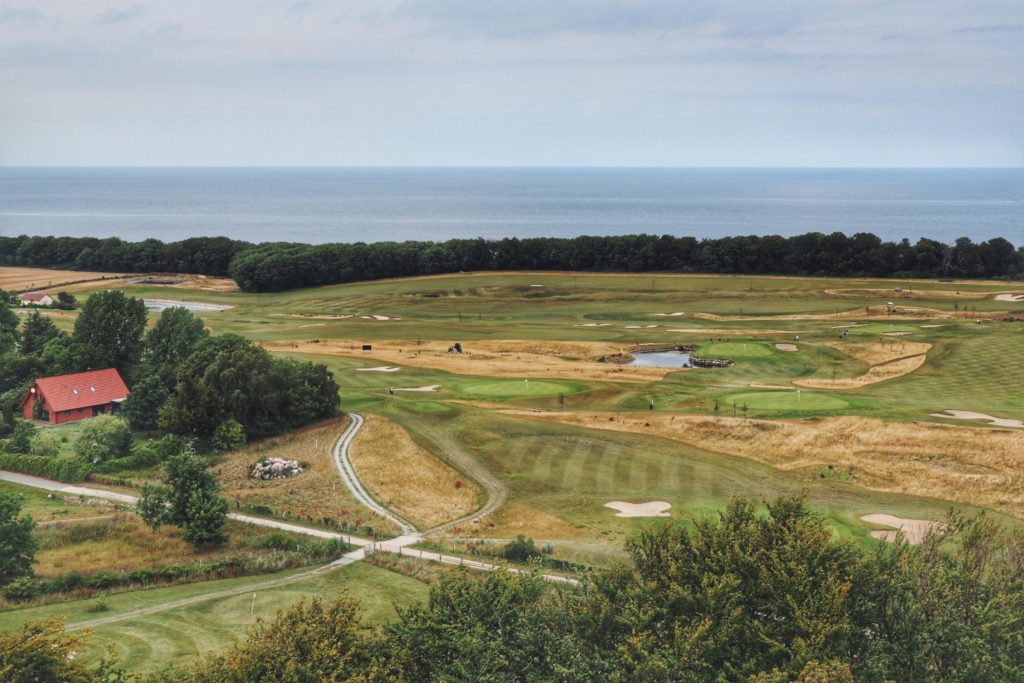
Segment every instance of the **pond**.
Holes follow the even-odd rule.
[[[638,366],[673,367],[690,367],[690,354],[674,351],[663,351],[661,352],[642,352],[633,354],[634,360],[628,364]]]

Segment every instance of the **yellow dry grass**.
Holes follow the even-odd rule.
[[[825,293],[832,296],[860,298],[867,297],[876,297],[885,298],[889,301],[895,301],[899,299],[940,300],[982,299],[991,296],[991,292],[985,292],[954,290],[905,290],[897,292],[892,289],[853,288],[849,289],[824,289]]]
[[[38,268],[10,267],[0,267],[0,288],[9,291],[21,291],[46,289],[57,286],[63,283],[78,282],[90,280],[113,279],[119,278],[123,274],[85,271],[73,271]]]
[[[527,506],[512,503],[504,506],[493,515],[481,521],[481,531],[490,536],[502,538],[511,538],[520,534],[539,539],[567,539],[581,536],[581,531],[573,525],[551,513]]]
[[[894,339],[889,341],[862,343],[853,343],[831,342],[828,345],[872,366],[867,372],[857,377],[831,379],[813,378],[794,380],[794,384],[803,387],[844,390],[861,388],[868,385],[892,379],[911,373],[923,365],[927,358],[926,354],[932,345],[924,342],[914,342]]]
[[[422,529],[429,529],[469,514],[480,507],[484,499],[482,490],[477,484],[435,457],[416,443],[402,427],[381,417],[368,415],[363,428],[356,438],[350,450],[350,458],[360,480],[373,496],[382,504]]]
[[[63,288],[67,291],[79,291],[92,290],[108,287],[130,287],[134,285],[150,287],[158,287],[170,290],[176,289],[197,290],[226,293],[239,291],[236,282],[229,278],[214,277],[202,275],[181,274],[173,273],[151,273],[144,275],[115,276],[108,273],[104,282],[82,282]],[[180,279],[178,283],[167,285],[158,285],[138,282],[145,277]]]
[[[696,313],[693,317],[721,322],[744,321],[787,320],[791,321],[808,320],[891,320],[895,318],[914,319],[934,318],[939,319],[952,319],[965,316],[958,315],[951,311],[944,311],[928,308],[897,305],[891,312],[885,305],[879,306],[860,307],[847,311],[828,313],[766,315],[762,316],[726,316],[708,313]],[[989,312],[990,316],[997,314],[994,312]]]
[[[222,462],[213,467],[234,509],[236,500],[245,506],[266,505],[279,514],[286,512],[291,516],[344,520],[352,524],[366,521],[368,513],[351,498],[341,480],[331,456],[331,449],[345,427],[348,418],[337,418],[315,424],[285,435],[262,440],[249,444],[243,449],[225,454]],[[305,463],[305,471],[293,478],[273,480],[257,480],[250,477],[252,465],[263,457],[280,457]],[[371,525],[386,528],[390,525],[381,520],[374,520]]]
[[[527,418],[591,428],[638,433],[671,439],[704,450],[743,457],[787,471],[807,471],[815,474],[823,467],[855,468],[857,483],[873,490],[932,497],[998,509],[1017,516],[1024,516],[1024,473],[1020,466],[1020,454],[1024,452],[1024,432],[922,423],[902,423],[847,416],[813,420],[776,421],[642,413],[625,414],[602,412],[539,412],[508,410],[502,412]]]
[[[646,383],[659,380],[675,369],[596,362],[602,356],[629,352],[632,347],[628,345],[594,342],[571,342],[504,340],[475,341],[464,344],[465,354],[447,354],[447,343],[426,340],[419,345],[414,341],[366,341],[374,346],[371,354],[360,351],[362,342],[342,341],[322,341],[318,343],[303,341],[268,342],[263,345],[269,350],[355,357],[370,359],[385,364],[433,368],[457,374],[503,377],[555,378]]]

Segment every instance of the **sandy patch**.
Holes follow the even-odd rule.
[[[364,368],[357,368],[357,371],[368,372],[395,372],[400,371],[401,367],[387,366],[376,366],[378,367]]]
[[[477,509],[484,501],[483,493],[477,484],[437,458],[414,441],[403,428],[385,419],[369,414],[363,429],[355,439],[351,451],[351,460],[360,479],[378,501],[425,530],[466,515]]]
[[[299,328],[303,328],[322,327],[327,325],[327,323],[314,323],[310,324],[300,325]]]
[[[855,484],[874,490],[935,498],[994,508],[1016,516],[1024,516],[1024,488],[1021,484],[1020,455],[1024,450],[1024,431],[983,429],[949,424],[888,422],[871,418],[847,416],[810,420],[765,420],[689,415],[672,415],[646,411],[638,413],[532,411],[506,409],[498,412],[530,420],[544,420],[588,428],[644,434],[669,439],[707,451],[743,457],[787,471],[801,473],[816,479],[824,467],[855,468]]]
[[[671,313],[660,313],[654,314],[658,317],[678,317],[686,315],[684,312],[673,312]]]
[[[925,363],[931,344],[924,342],[913,342],[901,340],[894,340],[886,342],[856,343],[830,342],[828,345],[872,366],[867,372],[857,377],[832,379],[816,378],[794,380],[794,384],[802,387],[840,390],[855,389],[908,374],[918,369]]]
[[[1013,302],[1024,302],[1024,294],[1019,295],[1006,293],[995,295],[994,299],[998,301]]]
[[[748,385],[752,388],[766,389],[775,390],[781,390],[796,391],[792,386],[780,385],[757,382],[753,382]]]
[[[175,307],[181,307],[193,312],[218,312],[231,309],[232,305],[213,304],[211,303],[186,301],[166,299],[155,299],[145,298],[144,302],[146,309],[150,311],[158,312]]]
[[[414,392],[433,392],[442,386],[440,385],[436,384],[427,386],[408,388],[396,388],[395,391]]]
[[[881,334],[884,336],[895,337],[906,336],[914,333],[907,331],[898,331],[896,332],[887,332]]]
[[[629,518],[638,517],[666,517],[671,515],[668,511],[672,504],[662,501],[654,501],[636,504],[619,501],[610,501],[603,506],[619,511],[615,517],[625,517]]]
[[[459,374],[498,377],[535,378],[557,378],[606,381],[651,382],[659,380],[677,369],[598,362],[598,358],[631,352],[633,345],[605,342],[522,340],[483,340],[463,341],[464,354],[447,353],[452,341],[425,340],[421,342],[406,340],[373,340],[372,358],[382,363],[431,368]],[[363,358],[368,356],[361,351],[361,342],[331,340],[313,344],[307,341],[279,341],[264,343],[264,349]]]
[[[870,297],[882,297],[894,301],[898,299],[943,300],[982,299],[988,297],[989,293],[983,292],[956,290],[931,290],[927,289],[915,290],[902,289],[898,292],[895,287],[887,289],[870,288],[856,289],[825,289],[825,293],[832,296],[861,298]]]
[[[370,315],[362,315],[361,318],[364,319],[380,321],[397,320],[401,320],[401,317],[392,317],[384,315],[376,314]]]
[[[933,530],[940,531],[946,526],[942,523],[929,520],[909,519],[886,514],[875,513],[862,516],[861,520],[870,524],[893,527],[893,530],[874,530],[870,532],[872,537],[892,542],[896,541],[901,534],[909,545],[918,545],[923,542],[928,533]]]
[[[125,276],[119,273],[107,273],[87,271],[69,271],[53,269],[16,267],[0,267],[0,289],[8,291],[25,291],[51,288],[67,283],[102,280],[115,280]]]
[[[576,327],[603,327],[610,326],[612,323],[587,323],[583,324],[573,325]]]
[[[946,324],[926,324],[919,327],[924,328],[941,328],[947,326]]]
[[[959,410],[951,410],[947,409],[939,413],[932,413],[931,416],[949,419],[968,420],[983,420],[994,426],[1014,428],[1024,428],[1024,421],[1010,418],[998,418],[984,413]]]
[[[799,349],[797,345],[792,343],[775,343],[775,348],[781,351],[788,352],[798,352]]]

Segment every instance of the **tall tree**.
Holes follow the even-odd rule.
[[[140,357],[142,350],[142,337],[146,322],[146,310],[142,299],[129,297],[119,290],[110,290],[91,295],[84,306],[75,324],[74,333],[75,338],[97,349],[108,366],[116,368],[124,374]]]
[[[136,383],[127,399],[122,403],[122,414],[134,430],[151,430],[156,428],[160,410],[166,402],[170,393],[159,376],[151,375]]]
[[[198,344],[209,335],[201,320],[184,307],[174,307],[163,310],[155,326],[145,333],[142,361],[159,376],[168,389],[174,388],[178,373],[186,359],[195,351]]]
[[[19,320],[18,316],[11,310],[5,298],[0,297],[0,353],[5,353],[14,349],[18,341],[20,336],[18,332]]]
[[[23,354],[30,355],[41,353],[46,343],[61,335],[51,318],[42,315],[38,310],[34,310],[23,324],[20,349]]]
[[[226,521],[228,508],[226,501],[217,495],[220,489],[219,483],[202,458],[189,449],[168,459],[162,481],[163,486],[144,485],[138,505],[139,514],[145,522],[154,528],[167,524],[183,528],[186,540],[195,545],[217,544],[224,541],[223,527]]]
[[[23,504],[21,499],[10,493],[0,492],[0,586],[8,583],[14,579],[32,574],[32,565],[35,561],[35,554],[39,546],[32,534],[35,524],[31,517],[20,515]]]

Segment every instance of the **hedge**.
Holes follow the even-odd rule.
[[[61,457],[55,458],[44,456],[0,453],[0,469],[24,473],[70,483],[76,483],[84,481],[94,470],[91,464],[77,457]]]

